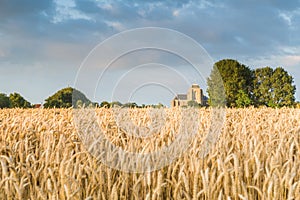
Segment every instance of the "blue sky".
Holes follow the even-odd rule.
[[[73,86],[80,65],[92,49],[101,42],[113,35],[133,28],[152,27],[160,27],[172,29],[183,33],[195,40],[204,47],[214,61],[226,58],[236,59],[242,63],[252,68],[268,66],[274,67],[282,66],[294,77],[297,90],[296,97],[300,101],[300,36],[300,1],[262,0],[226,0],[222,1],[190,0],[154,0],[150,1],[134,0],[113,1],[89,0],[0,0],[0,91],[8,94],[12,92],[19,92],[32,103],[39,103],[57,90],[67,86]],[[170,90],[157,84],[139,90],[131,100],[141,103],[154,103],[161,102],[168,105],[174,93],[182,93],[187,89],[185,85],[176,85]],[[124,62],[110,71],[105,79],[113,81],[120,74],[132,67],[132,63]],[[104,85],[94,98],[98,101],[110,100],[111,87]],[[155,67],[149,71],[150,76],[155,76]],[[155,57],[154,53],[144,52],[146,54]],[[181,67],[184,72],[185,67],[182,63]],[[151,62],[151,58],[143,61]],[[165,79],[172,79],[172,76]]]

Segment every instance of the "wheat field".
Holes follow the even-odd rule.
[[[300,109],[284,108],[280,109],[262,108],[249,108],[245,109],[226,109],[226,120],[223,126],[222,133],[214,146],[204,158],[199,157],[201,143],[210,124],[210,109],[199,109],[199,129],[189,149],[171,164],[153,172],[137,173],[127,173],[108,167],[100,162],[88,152],[82,143],[76,129],[73,118],[73,113],[71,109],[5,109],[0,111],[0,199],[147,199],[274,199],[300,199]],[[119,130],[109,109],[98,108],[97,113],[99,123],[109,139],[115,144],[129,151],[133,145],[136,150],[143,152],[151,152],[171,143],[176,135],[171,130],[176,129],[178,121],[175,114],[177,109],[167,111],[174,117],[168,121],[163,135],[157,131],[151,139],[139,139],[126,135],[126,130]],[[146,109],[133,109],[133,118],[136,124],[146,124],[148,119],[145,115]]]

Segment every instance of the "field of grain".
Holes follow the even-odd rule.
[[[216,144],[204,158],[198,157],[205,131],[210,126],[210,109],[199,109],[199,132],[194,137],[190,148],[180,157],[171,164],[153,172],[139,173],[128,173],[112,169],[102,164],[90,154],[82,144],[76,130],[71,109],[14,109],[0,110],[0,199],[177,199],[300,199],[300,110],[285,108],[281,109],[259,108],[250,108],[246,109],[227,109],[225,122],[220,136]],[[118,129],[109,109],[97,109],[99,123],[111,141],[115,144],[127,150],[134,146],[136,150],[145,152],[154,151],[163,146],[171,143],[176,135],[172,134],[171,128],[176,129],[176,114],[167,127],[163,134],[157,133],[150,139],[136,139],[132,136],[126,135],[126,130]],[[135,110],[136,114],[136,124],[145,123],[147,119],[143,113],[145,109]]]

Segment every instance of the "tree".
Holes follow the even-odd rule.
[[[31,106],[30,102],[29,102],[23,98],[20,94],[16,93],[13,93],[9,95],[9,98],[11,103],[11,107],[16,108],[30,108]]]
[[[252,70],[248,67],[242,64],[235,60],[229,59],[225,59],[215,63],[211,72],[210,76],[207,81],[208,85],[207,91],[209,95],[209,105],[215,105],[213,104],[220,105],[225,104],[225,100],[228,107],[236,107],[239,95],[242,91],[244,97],[251,99],[252,95],[253,74]]]
[[[209,78],[207,79],[208,89],[207,87],[207,92],[209,96],[208,103],[211,106],[216,107],[220,106],[222,107],[226,105],[226,97],[225,90],[222,78],[217,66],[218,65],[214,65]]]
[[[161,103],[157,103],[159,104],[154,104],[146,106],[147,107],[156,108],[160,108],[158,109],[163,108],[166,107]]]
[[[293,106],[295,103],[295,98],[294,96],[296,89],[295,85],[293,85],[293,77],[288,74],[283,68],[279,67],[274,70],[268,66],[264,68],[256,69],[254,72],[255,76],[253,93],[255,101],[257,105],[265,105],[270,107],[274,107]]]
[[[253,100],[249,97],[250,96],[246,94],[245,91],[241,90],[240,89],[237,96],[236,105],[236,106],[240,108],[247,107],[251,105],[253,105]]]
[[[0,93],[0,108],[10,108],[11,107],[10,102],[9,96],[8,98],[7,95],[3,93]]]
[[[260,106],[262,105],[269,106],[271,99],[272,85],[271,78],[273,74],[273,69],[269,67],[264,67],[266,68],[259,68],[254,70],[253,90],[253,98],[256,106]]]
[[[81,106],[88,106],[93,103],[81,92],[73,88],[69,87],[68,87],[58,91],[54,94],[46,99],[45,102],[44,107],[47,108],[65,108]]]
[[[110,103],[106,101],[102,101],[100,105],[100,107],[110,108]]]
[[[164,108],[165,107],[162,103],[158,103],[157,106],[157,108]]]
[[[116,106],[119,107],[123,106],[121,105],[123,104],[118,101],[115,101],[110,103],[110,107],[112,107],[112,108]]]
[[[272,99],[274,104],[278,107],[289,106],[293,106],[295,102],[295,98],[294,96],[296,89],[295,85],[293,85],[293,80],[292,76],[289,75],[287,71],[280,67],[279,67],[274,70],[271,81],[272,81],[272,86],[273,96],[272,94],[273,99]]]
[[[121,106],[124,108],[136,108],[139,106],[135,103],[133,102],[129,102],[124,104]]]

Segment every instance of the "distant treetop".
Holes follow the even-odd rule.
[[[47,108],[67,108],[81,106],[85,105],[86,106],[90,104],[91,102],[83,93],[76,89],[71,87],[66,87],[68,88],[64,88],[58,91],[54,94],[46,99],[45,102],[44,107]]]

